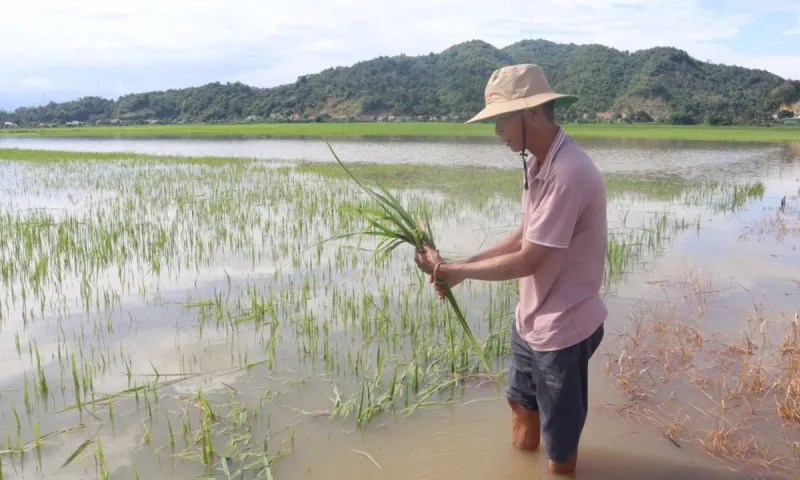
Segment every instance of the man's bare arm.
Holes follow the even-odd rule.
[[[489,248],[478,253],[468,258],[455,261],[454,263],[466,264],[485,260],[519,251],[522,245],[522,222],[505,238],[505,239]]]
[[[471,279],[489,281],[505,281],[533,275],[549,253],[554,248],[540,245],[529,241],[524,241],[519,250],[514,252],[496,256],[492,258],[469,263],[442,263],[439,270],[442,279],[449,284],[457,284],[466,279]]]

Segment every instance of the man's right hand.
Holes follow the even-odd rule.
[[[434,285],[437,295],[440,299],[444,299],[445,295],[443,287],[443,284],[436,282],[436,280],[431,273],[429,276],[429,283],[432,283]],[[463,281],[461,280],[451,285],[447,285],[452,289]]]

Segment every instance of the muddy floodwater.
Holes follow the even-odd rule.
[[[0,479],[173,478],[256,479],[547,479],[545,452],[522,454],[510,446],[509,413],[502,395],[517,283],[466,282],[453,290],[492,369],[485,370],[446,303],[439,302],[403,246],[384,259],[373,258],[373,239],[344,236],[366,228],[352,208],[372,205],[318,139],[99,139],[1,138],[0,146]],[[577,479],[800,478],[800,324],[800,144],[742,144],[617,140],[580,141],[605,174],[609,197],[609,244],[604,292],[609,311],[605,339],[592,361],[589,417],[579,455]],[[519,222],[520,159],[492,140],[336,139],[332,146],[358,177],[385,185],[419,218],[428,217],[444,256],[465,257],[502,239]]]

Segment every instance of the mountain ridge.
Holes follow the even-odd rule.
[[[239,82],[223,84],[215,82],[195,87],[129,94],[115,100],[93,97],[35,107],[21,107],[12,112],[0,112],[0,120],[23,124],[85,122],[232,122],[249,118],[282,120],[321,119],[336,117],[368,119],[387,116],[464,119],[482,109],[485,84],[491,73],[502,66],[517,63],[535,63],[542,66],[553,90],[579,95],[579,101],[560,114],[561,121],[592,119],[599,113],[606,118],[610,113],[640,120],[660,119],[673,123],[747,124],[767,122],[780,106],[795,105],[800,99],[800,81],[786,79],[765,70],[703,62],[674,47],[655,47],[631,52],[596,44],[558,43],[542,39],[523,40],[499,49],[484,41],[475,39],[454,45],[439,52],[413,56],[382,56],[299,76],[295,82],[268,88],[252,87]]]

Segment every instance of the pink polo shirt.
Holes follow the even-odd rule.
[[[541,166],[531,157],[528,173],[529,188],[522,193],[523,239],[552,248],[533,275],[519,279],[519,301],[516,312],[516,327],[521,337],[536,351],[552,351],[572,346],[589,337],[607,317],[607,309],[600,293],[605,267],[607,240],[606,191],[603,177],[588,155],[560,127],[547,157]]]

